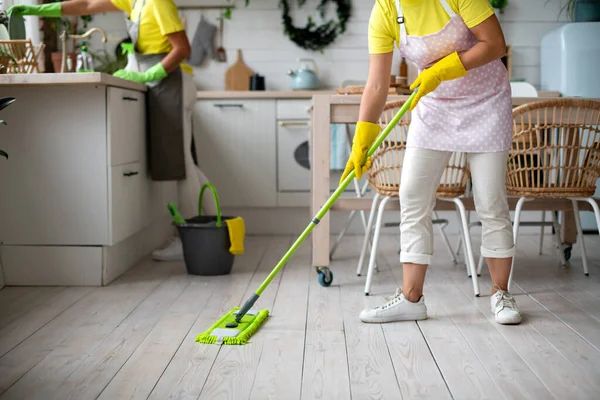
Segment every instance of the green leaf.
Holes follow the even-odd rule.
[[[3,120],[0,120],[0,124],[5,125],[7,125],[7,122]]]

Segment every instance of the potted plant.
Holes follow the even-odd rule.
[[[63,17],[62,18],[53,20],[51,22],[53,29],[59,37],[65,30],[71,34],[75,34],[76,22],[77,18]],[[62,58],[62,53],[61,49],[56,49],[58,50],[51,53],[51,58],[53,69],[55,73],[61,72]],[[67,56],[72,59],[71,60],[74,67],[76,62],[75,45],[75,41],[73,41],[73,52],[67,52]]]
[[[4,10],[0,10],[0,25],[2,25],[6,28],[8,28],[8,23],[9,19]],[[0,2],[0,6],[1,5],[4,3]]]
[[[600,21],[600,0],[568,0],[566,4],[561,9],[559,16],[565,11],[572,22],[596,22]]]
[[[504,12],[504,8],[506,8],[508,4],[508,0],[489,0],[492,7],[498,10],[501,14]]]
[[[8,37],[8,23],[9,19],[5,12],[6,11],[0,10],[0,34],[1,32],[3,37]],[[4,3],[0,2],[0,6]]]
[[[111,75],[115,72],[126,67],[127,63],[127,57],[112,57],[106,50],[102,50],[94,53],[90,53],[94,61],[95,67],[95,72],[100,72]]]
[[[83,34],[89,25],[93,21],[93,17],[89,15],[79,17],[64,17],[52,20],[52,25],[55,32],[60,36],[65,30],[71,34]],[[51,54],[51,58],[53,66],[54,72],[61,72],[62,56],[62,51],[53,51]],[[72,51],[66,53],[71,60],[74,69],[76,63],[76,50],[81,46],[74,40],[72,40]],[[66,0],[59,0],[64,1]]]

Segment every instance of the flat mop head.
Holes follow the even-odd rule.
[[[244,345],[247,344],[249,339],[266,319],[269,315],[268,310],[257,310],[251,309],[244,315],[239,323],[235,322],[237,313],[240,309],[237,307],[231,310],[206,331],[197,336],[196,342],[207,344]]]

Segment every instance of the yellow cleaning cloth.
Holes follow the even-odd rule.
[[[244,221],[241,217],[237,217],[225,221],[228,227],[229,235],[231,246],[229,250],[232,254],[237,255],[244,253],[244,246],[243,246],[245,234],[245,226]]]

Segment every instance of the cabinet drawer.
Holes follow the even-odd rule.
[[[110,205],[111,235],[111,245],[121,241],[140,230],[143,226],[145,194],[144,187],[145,175],[141,169],[141,163],[137,162],[118,166],[111,167],[111,200]]]
[[[108,132],[110,155],[110,164],[114,166],[134,162],[140,161],[145,154],[146,121],[145,120],[145,98],[144,93],[112,87],[108,89]]]
[[[311,105],[311,100],[277,100],[276,119],[306,119],[310,117],[309,109]]]

